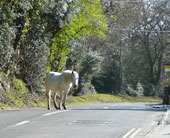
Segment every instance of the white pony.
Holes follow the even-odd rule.
[[[62,109],[61,104],[65,110],[67,109],[66,104],[66,99],[69,92],[72,86],[75,88],[79,87],[78,86],[79,75],[78,74],[76,71],[67,70],[61,73],[57,72],[49,72],[46,78],[46,84],[45,82],[46,92],[47,104],[49,111],[51,108],[50,106],[51,92],[54,93],[55,93],[54,98],[54,105],[56,109]],[[59,100],[59,106],[57,106],[56,98],[57,99]],[[60,97],[56,94],[59,93],[60,95]]]

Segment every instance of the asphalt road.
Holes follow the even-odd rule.
[[[132,104],[124,103],[107,103],[103,104],[100,103],[96,104],[90,104],[74,106],[69,107],[69,110],[53,110],[49,111],[45,108],[35,109],[8,110],[0,110],[0,138],[138,138],[147,136],[150,131],[155,127],[163,114],[167,110],[160,108],[153,108],[143,103],[136,103]]]

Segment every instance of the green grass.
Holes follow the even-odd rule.
[[[92,95],[82,96],[69,96],[67,100],[67,104],[70,105],[82,104],[89,103],[100,103],[98,102],[109,103],[126,102],[147,102],[162,103],[162,99],[149,97],[133,97],[125,95],[116,95],[100,94],[90,94]]]
[[[71,106],[72,105],[82,104],[93,103],[109,103],[126,102],[147,102],[162,103],[162,100],[158,98],[146,97],[133,97],[125,95],[118,95],[100,94],[89,94],[91,95],[81,96],[68,96],[67,101],[67,105]],[[15,93],[9,92],[6,96],[8,97],[8,101],[6,104],[2,103],[0,103],[0,109],[20,108],[35,107],[46,107],[46,99],[45,94],[35,94],[37,93],[32,94],[20,93]],[[53,100],[51,100],[51,106],[53,106]]]

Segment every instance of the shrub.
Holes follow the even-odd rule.
[[[141,83],[137,83],[137,84],[136,88],[133,88],[133,87],[129,85],[128,84],[127,89],[126,93],[131,96],[138,97],[143,95],[144,89]]]
[[[26,93],[24,92],[28,92],[28,90],[25,85],[25,84],[22,80],[18,79],[14,79],[13,82],[13,86],[16,90]]]
[[[77,70],[78,70],[80,78],[79,79],[79,84],[78,91],[77,89],[74,93],[74,95],[83,95],[89,93],[96,93],[94,87],[91,82],[93,77],[95,76],[97,72],[99,72],[101,67],[101,63],[103,59],[101,55],[98,52],[94,51],[93,51],[87,47],[88,43],[86,43],[86,38],[83,38],[76,41],[72,44],[72,52],[68,55],[69,59],[67,62],[67,63],[66,67],[71,69],[72,65],[76,71]]]
[[[12,44],[13,41],[12,41],[15,37],[15,29],[11,27],[7,24],[4,24],[0,25],[0,69],[4,70],[2,71],[6,71],[6,70],[11,62],[12,62],[11,57],[13,56],[14,52],[14,50]]]

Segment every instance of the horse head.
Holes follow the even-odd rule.
[[[73,87],[76,88],[78,87],[79,75],[76,71],[72,71],[72,77]]]

